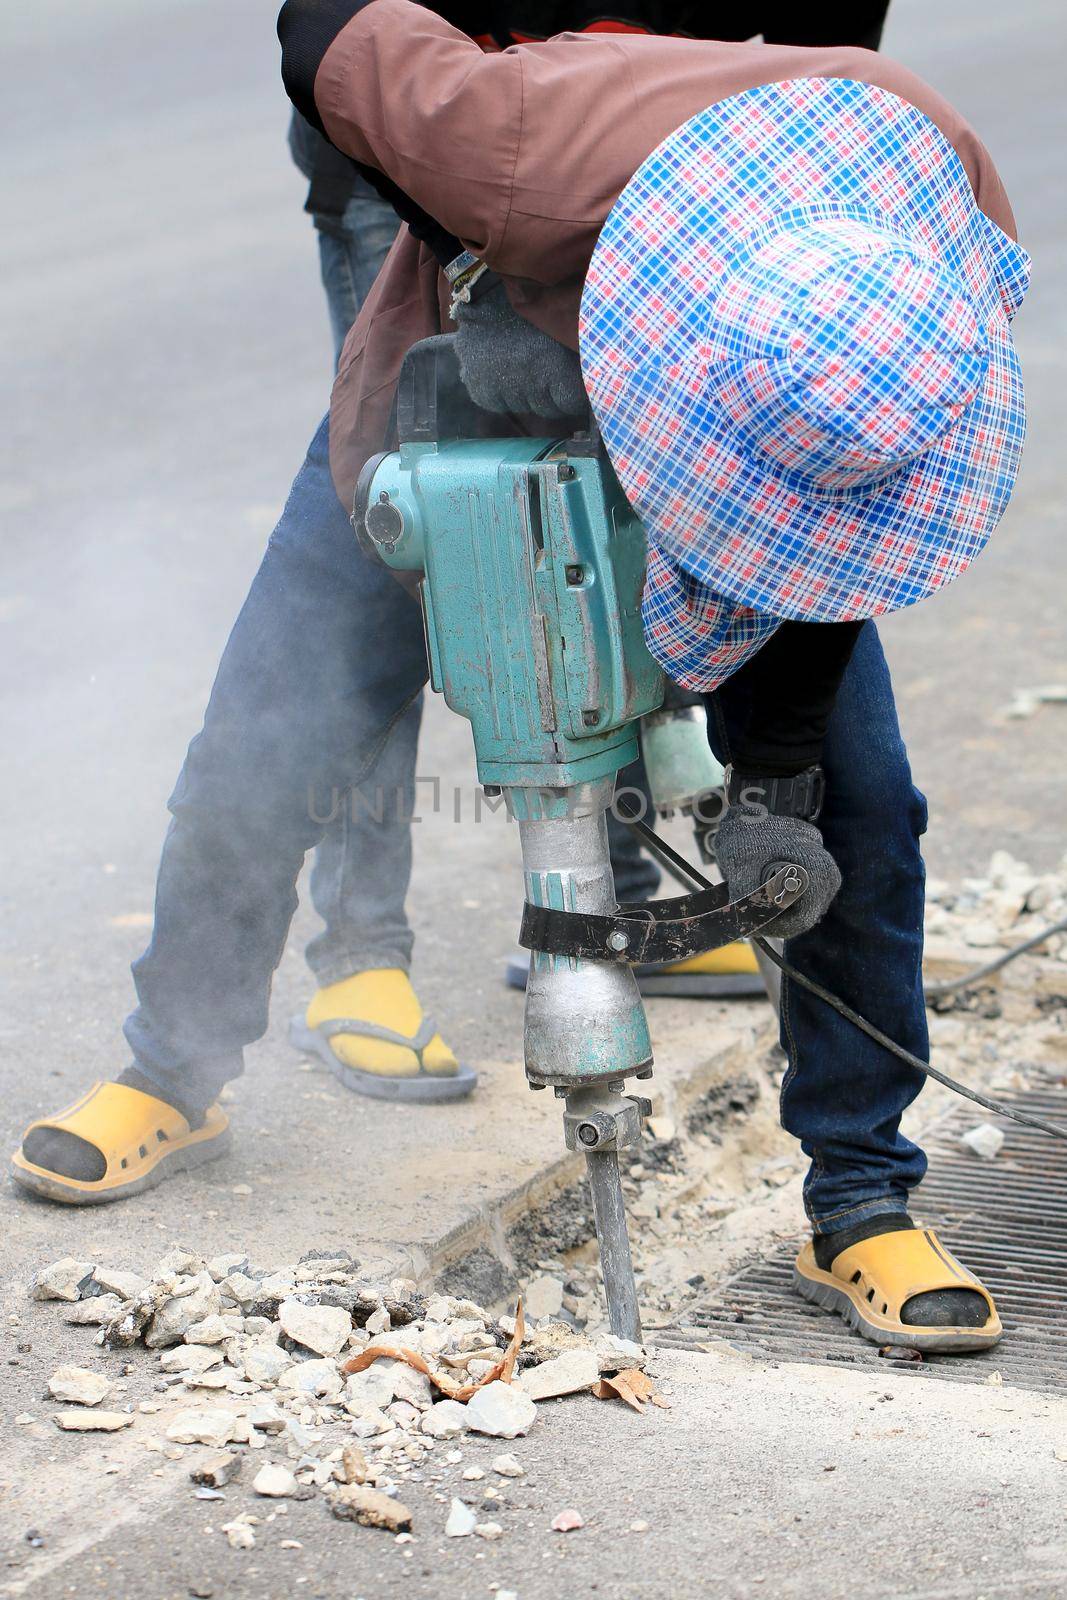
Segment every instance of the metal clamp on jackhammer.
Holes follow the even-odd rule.
[[[731,905],[721,889],[645,906],[617,906],[605,826],[617,774],[637,757],[639,721],[663,705],[665,679],[645,646],[640,611],[646,561],[646,538],[592,429],[569,438],[508,436],[509,419],[478,411],[461,383],[451,335],[416,344],[405,360],[398,387],[397,448],[368,460],[356,491],[351,521],[364,548],[397,572],[418,577],[432,687],[472,726],[480,782],[503,797],[520,836],[525,884],[523,943],[533,949],[525,1005],[525,1070],[531,1089],[552,1088],[563,1101],[566,1143],[586,1156],[611,1328],[634,1341],[641,1333],[618,1161],[619,1150],[637,1142],[647,1102],[622,1095],[626,1078],[652,1075],[652,1046],[632,961],[672,960],[725,943],[763,925],[804,891],[804,874],[788,867],[755,894]],[[713,786],[721,770],[711,763],[699,787]]]
[[[526,902],[518,941],[524,947],[554,955],[635,965],[646,963],[667,964],[681,961],[752,935],[795,902],[808,886],[808,874],[797,865],[787,864],[774,873],[760,889],[732,903],[725,884],[685,896],[654,902],[621,904],[614,915],[608,916],[559,910]]]

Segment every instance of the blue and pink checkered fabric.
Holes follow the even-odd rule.
[[[849,80],[809,79],[766,85],[713,106],[673,133],[638,170],[609,215],[587,274],[580,326],[584,376],[608,452],[650,539],[644,614],[649,646],[671,676],[692,687],[713,688],[764,642],[781,620],[837,621],[873,616],[914,603],[956,577],[981,550],[1005,508],[1015,479],[1024,432],[1022,385],[1008,324],[1027,287],[1027,255],[979,212],[960,158],[925,114],[885,90]]]

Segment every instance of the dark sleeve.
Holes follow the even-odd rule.
[[[756,776],[792,775],[818,763],[840,683],[863,622],[813,624],[787,621],[731,680],[749,696],[750,708],[746,731],[730,758],[737,771]]]
[[[282,77],[287,93],[300,116],[325,138],[325,131],[315,102],[314,85],[319,66],[337,35],[371,0],[285,0],[278,18],[277,30],[282,49]],[[463,249],[457,238],[432,218],[383,173],[367,165],[353,162],[352,166],[393,209],[415,237],[428,246],[443,266],[449,264]],[[476,5],[458,4],[453,7],[456,16],[475,20]],[[462,28],[463,20],[455,20],[453,24]]]
[[[742,40],[761,35],[767,43],[810,47],[825,46],[859,46],[877,50],[890,0],[810,0],[803,5],[794,0],[744,0],[710,5],[707,0],[672,0],[663,7],[669,15],[666,24],[654,31],[674,32],[701,39]]]

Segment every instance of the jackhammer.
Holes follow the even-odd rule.
[[[610,1325],[618,1336],[639,1342],[641,1328],[620,1176],[619,1151],[637,1144],[650,1101],[624,1092],[627,1081],[651,1078],[654,1055],[633,964],[678,961],[753,934],[803,894],[808,878],[799,866],[783,866],[755,893],[731,903],[723,884],[655,903],[616,904],[605,825],[617,773],[637,757],[639,722],[646,717],[646,755],[660,774],[659,804],[686,806],[717,782],[715,762],[693,717],[664,718],[664,677],[645,645],[640,612],[646,539],[590,423],[566,437],[516,437],[505,418],[478,410],[462,385],[451,335],[414,345],[406,358],[397,390],[397,450],[372,456],[360,476],[351,521],[364,548],[395,570],[418,574],[431,684],[472,727],[479,781],[518,824],[526,885],[520,943],[532,953],[525,1008],[525,1072],[532,1090],[552,1088],[562,1101],[566,1147],[585,1154]],[[655,763],[655,744],[668,746],[669,761]],[[678,769],[696,763],[696,780]]]

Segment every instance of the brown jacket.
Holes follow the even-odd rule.
[[[340,31],[321,61],[315,81],[315,101],[327,134],[347,154],[386,173],[405,193],[505,277],[514,308],[549,334],[576,349],[578,309],[584,277],[598,234],[618,194],[648,154],[681,123],[716,101],[763,83],[799,77],[846,77],[877,84],[910,101],[932,118],[959,152],[981,210],[1014,238],[1013,214],[990,155],[958,112],[906,68],[866,50],[848,48],[806,48],[605,34],[576,34],[489,55],[437,15],[406,0],[374,0]],[[344,346],[331,402],[330,452],[334,481],[343,504],[350,505],[358,471],[369,455],[383,447],[399,366],[409,345],[445,326],[447,297],[436,259],[405,232],[398,238]]]

